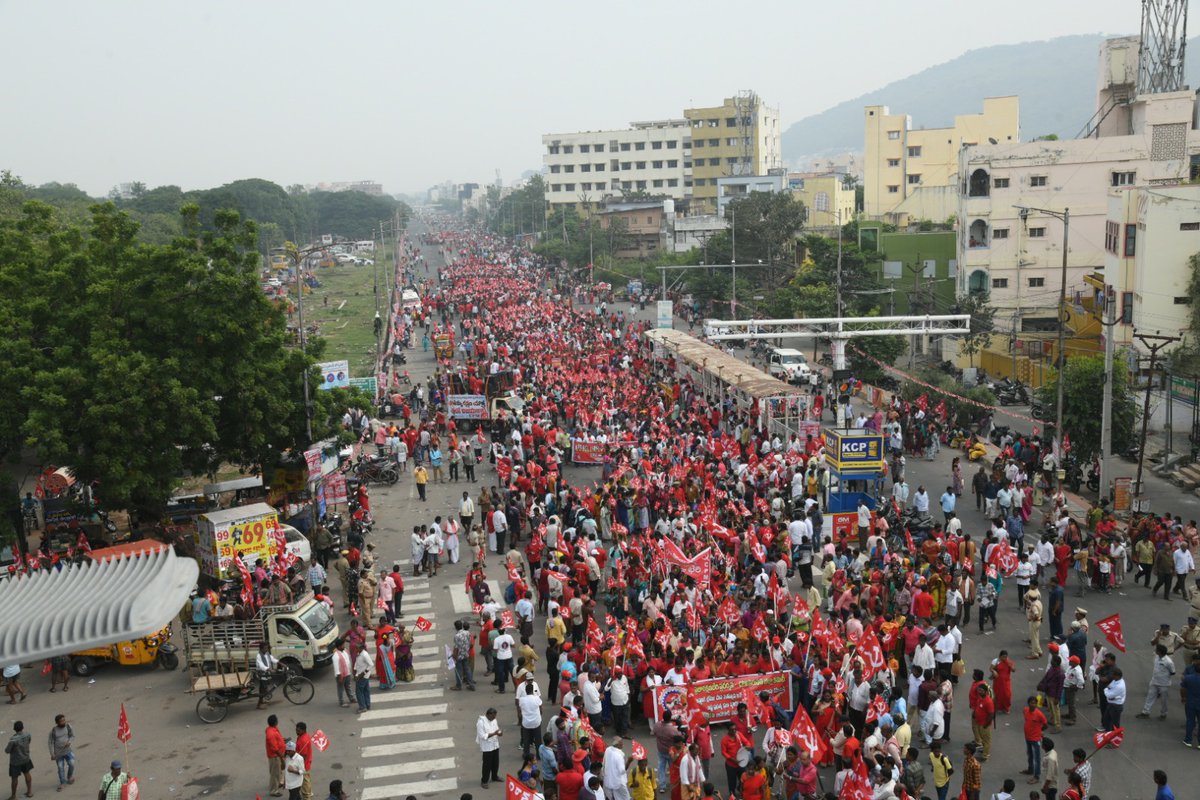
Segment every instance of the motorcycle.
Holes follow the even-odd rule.
[[[366,482],[383,483],[392,485],[399,481],[399,470],[393,461],[385,457],[373,457],[361,457],[354,467],[353,472],[357,477]]]
[[[1065,474],[1065,483],[1072,492],[1078,493],[1083,482],[1082,469],[1079,463],[1074,457],[1069,456],[1064,462],[1063,467]]]
[[[1030,403],[1030,398],[1027,388],[1022,382],[1005,380],[993,385],[992,389],[1000,405],[1025,405]]]

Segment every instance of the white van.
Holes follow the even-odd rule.
[[[769,352],[767,372],[772,376],[789,383],[798,384],[806,383],[810,378],[811,370],[804,355],[799,351],[794,349],[773,347]]]

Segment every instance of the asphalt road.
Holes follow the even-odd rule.
[[[456,615],[469,611],[462,586],[468,564],[446,566],[435,580],[408,580],[404,621],[423,615],[435,623],[431,631],[417,639],[417,681],[386,693],[376,692],[370,717],[338,708],[330,669],[312,674],[318,693],[307,706],[294,706],[281,699],[270,706],[286,735],[298,720],[326,733],[332,744],[315,758],[314,795],[321,800],[330,779],[342,778],[352,798],[454,797],[469,791],[476,797],[502,798],[503,785],[479,788],[479,753],[474,741],[474,720],[493,704],[506,731],[500,769],[514,771],[521,765],[512,694],[496,695],[480,679],[480,692],[455,692],[442,655]],[[55,713],[66,713],[77,733],[78,779],[61,797],[91,798],[112,757],[124,758],[141,781],[145,796],[189,800],[207,797],[250,799],[265,792],[268,777],[262,738],[266,714],[247,702],[232,708],[225,722],[207,726],[195,714],[196,697],[187,693],[185,673],[112,666],[101,669],[92,681],[73,679],[70,694],[48,694],[49,681],[26,669],[27,701],[9,708],[8,720],[23,719],[34,740],[35,793],[47,792],[56,779],[43,744]],[[1124,747],[1099,753],[1094,762],[1094,791],[1104,800],[1153,797],[1152,770],[1165,768],[1179,797],[1194,796],[1199,755],[1181,745],[1182,709],[1174,701],[1167,721],[1135,719],[1149,679],[1151,655],[1147,640],[1161,621],[1178,628],[1186,615],[1184,602],[1151,600],[1146,589],[1128,586],[1111,594],[1066,599],[1085,606],[1093,623],[1116,610],[1121,613],[1131,652],[1119,658],[1129,686]],[[419,502],[408,474],[394,487],[372,489],[378,561],[408,563],[410,526],[454,513],[464,485],[430,485],[428,503]],[[964,629],[967,668],[984,667],[1005,647],[1020,665],[1013,684],[1016,702],[1034,690],[1045,661],[1025,661],[1024,623],[1010,586],[1001,597],[998,631],[980,636],[972,625]],[[999,789],[1004,776],[1017,778],[1019,796],[1024,797],[1024,749],[1019,716],[1000,717],[991,759],[984,767],[984,798]],[[947,483],[951,453],[944,451],[937,461],[909,460],[912,484],[924,483],[935,499]],[[1099,718],[1097,706],[1080,706],[1081,723],[1053,737],[1064,760],[1074,747],[1088,747]],[[958,764],[959,744],[971,737],[963,682],[952,715],[950,754]],[[133,734],[127,753],[115,737],[120,704],[125,704]],[[985,522],[968,501],[959,508],[969,531],[982,533]],[[432,372],[433,360],[418,350],[408,364],[415,379]],[[535,626],[535,650],[545,650],[541,624]],[[496,479],[485,463],[477,470],[480,481]],[[593,474],[571,469],[567,475],[590,480]],[[339,620],[344,630],[347,620],[338,602]],[[644,726],[634,736],[648,744]],[[501,578],[493,563],[490,579]],[[427,261],[436,254],[426,247]]]

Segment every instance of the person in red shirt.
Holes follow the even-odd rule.
[[[582,760],[574,760],[570,763],[560,760],[558,765],[559,769],[555,781],[558,791],[559,800],[578,800],[585,776],[582,766]]]
[[[1032,776],[1031,783],[1037,783],[1041,776],[1041,744],[1044,730],[1048,723],[1047,719],[1037,705],[1037,696],[1030,696],[1027,701],[1027,706],[1023,709],[1024,719],[1023,726],[1027,757],[1027,769],[1020,773]]]
[[[306,800],[312,800],[312,790],[311,775],[313,759],[313,748],[310,736],[305,722],[297,722],[295,728],[296,737],[295,739],[296,753],[304,758],[305,770],[300,796]]]
[[[283,792],[283,767],[285,755],[285,741],[278,727],[278,718],[273,714],[268,717],[265,734],[266,746],[266,752],[269,764],[269,795],[274,796],[281,796]]]
[[[974,738],[982,746],[980,760],[986,761],[990,755],[990,751],[995,713],[995,707],[988,685],[982,678],[982,671],[976,670],[977,678],[973,684],[970,699],[972,718],[972,727]]]

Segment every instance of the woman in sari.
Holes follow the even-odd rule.
[[[752,762],[741,775],[741,796],[743,800],[769,800],[770,795],[766,769],[763,757],[759,755],[754,757]]]
[[[381,690],[393,689],[396,684],[395,661],[392,642],[390,634],[383,634],[376,647],[376,668]]]
[[[396,637],[395,650],[396,670],[398,679],[406,683],[414,681],[415,674],[413,666],[412,647],[414,639],[413,635],[401,623],[398,627],[398,632]]]

